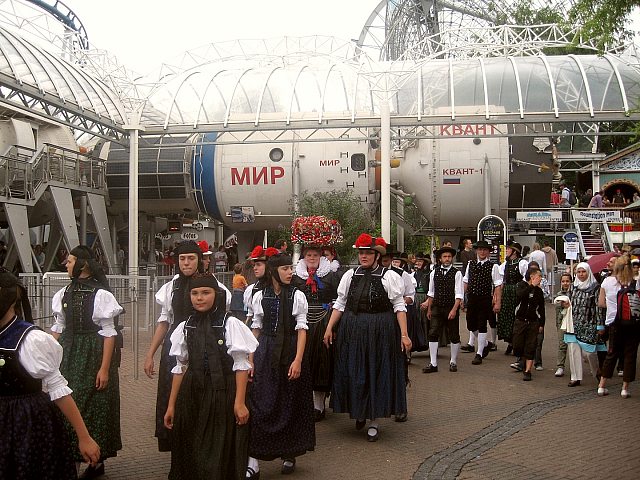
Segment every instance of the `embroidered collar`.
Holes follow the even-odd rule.
[[[327,275],[331,270],[331,265],[326,257],[321,257],[319,266],[316,271],[316,275],[321,278]],[[296,265],[296,269],[295,274],[299,277],[304,280],[308,279],[309,275],[306,263],[304,259],[305,258],[301,258]]]

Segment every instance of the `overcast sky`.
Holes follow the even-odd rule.
[[[142,74],[160,65],[161,61],[173,59],[183,52],[208,43],[246,38],[268,38],[286,36],[329,35],[347,39],[358,38],[361,30],[370,14],[378,4],[380,0],[229,0],[110,0],[104,3],[93,0],[65,0],[66,5],[75,12],[85,26],[92,46],[112,51],[126,65]]]
[[[84,24],[92,47],[110,50],[128,67],[140,73],[146,73],[160,66],[162,61],[171,61],[185,51],[213,42],[249,38],[269,38],[285,36],[330,35],[345,39],[357,38],[368,17],[381,0],[230,0],[110,0],[104,3],[93,0],[65,0],[66,5],[75,12]],[[640,16],[636,8],[634,30],[640,29]]]

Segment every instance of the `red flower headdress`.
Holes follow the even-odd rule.
[[[327,218],[323,216],[305,216],[301,217],[297,217],[293,220],[292,227],[291,241],[300,244],[324,246],[329,246],[343,241],[342,229],[339,223],[335,220]]]

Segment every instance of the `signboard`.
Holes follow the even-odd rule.
[[[565,243],[577,243],[578,241],[578,237],[577,233],[573,232],[566,232],[562,237]]]
[[[618,210],[609,211],[605,210],[577,210],[573,211],[575,219],[578,221],[600,222],[615,221],[621,221],[620,211]]]
[[[482,218],[479,222],[477,228],[477,239],[486,241],[493,246],[490,252],[490,258],[492,262],[500,264],[504,258],[504,246],[506,243],[507,230],[504,222],[500,217],[493,215],[489,215]]]
[[[233,223],[254,223],[255,219],[254,206],[231,206],[230,209],[231,218]]]
[[[576,260],[580,251],[579,243],[579,239],[577,233],[573,232],[568,232],[563,235],[564,245],[564,253],[566,254],[566,258],[570,260]]]
[[[199,237],[199,235],[195,232],[183,232],[181,235],[181,239],[184,240],[192,240],[194,241],[198,239]]]
[[[516,220],[519,221],[545,222],[556,221],[562,221],[562,211],[520,211],[516,213]]]

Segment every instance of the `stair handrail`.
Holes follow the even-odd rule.
[[[573,209],[569,208],[572,217],[574,226],[579,240],[580,250],[582,258],[586,257],[586,250],[584,244],[580,226],[578,218],[576,216],[576,209]]]
[[[611,252],[614,250],[613,247],[613,242],[611,236],[610,229],[608,224],[605,220],[603,223],[603,231],[602,236],[603,244],[605,248],[605,252]],[[623,230],[624,228],[624,223],[623,225]]]

